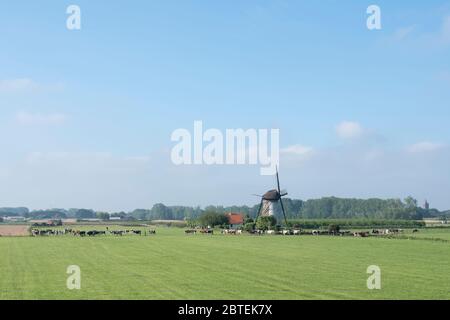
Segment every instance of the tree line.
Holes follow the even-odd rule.
[[[288,219],[376,219],[399,220],[420,220],[424,218],[450,216],[450,211],[441,212],[436,209],[425,209],[420,207],[416,199],[409,197],[403,200],[397,199],[355,199],[331,197],[321,198],[322,199],[303,200],[284,198],[283,202]],[[260,204],[252,206],[209,206],[205,208],[182,206],[167,206],[160,203],[155,205],[150,209],[137,209],[130,212],[100,212],[89,209],[64,209],[30,210],[24,207],[16,208],[0,208],[0,217],[11,216],[20,216],[33,219],[63,219],[67,218],[84,219],[96,218],[106,220],[112,217],[119,217],[125,220],[190,220],[199,218],[204,212],[213,212],[221,214],[232,212],[242,213],[249,218],[255,218]],[[275,205],[275,217],[281,221],[282,213],[280,205]]]

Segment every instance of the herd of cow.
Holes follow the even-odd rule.
[[[190,229],[185,231],[185,234],[189,235],[194,234],[201,234],[210,235],[214,235],[214,230],[212,229]]]
[[[254,230],[247,233],[254,235],[273,235],[296,236],[304,235],[317,236],[350,236],[363,238],[371,236],[382,236],[397,235],[403,233],[403,229],[375,229],[371,231],[351,232],[353,231],[339,231],[317,230],[306,231],[297,229],[291,230],[287,229],[282,231],[268,230],[265,231],[261,230]],[[213,235],[214,231],[211,229],[191,229],[184,232],[188,235],[195,234],[206,234]],[[221,235],[242,235],[244,232],[238,229],[225,229],[221,231]],[[414,233],[420,232],[416,228],[413,232]]]
[[[263,235],[273,235],[296,236],[304,235],[319,236],[325,235],[330,236],[349,236],[365,238],[371,236],[382,236],[397,235],[403,233],[403,229],[375,229],[371,231],[354,232],[348,231],[336,231],[318,230],[306,231],[297,229],[291,230],[288,229],[280,231],[270,230],[265,231],[259,230],[250,231],[249,234],[262,236]],[[106,231],[90,230],[89,231],[70,229],[41,229],[35,228],[31,229],[32,236],[58,236],[69,235],[83,237],[90,237],[110,235],[117,236],[133,235],[146,236],[155,235],[157,230],[137,230],[133,229],[121,230],[110,230],[107,226]],[[184,230],[186,235],[199,234],[210,235],[214,235],[214,230],[209,228],[197,229]],[[221,231],[221,235],[242,235],[244,231],[237,229],[225,229]],[[420,232],[416,228],[413,232],[414,233]]]
[[[90,230],[89,231],[69,229],[31,229],[32,236],[60,236],[69,235],[82,237],[86,237],[86,236],[90,237],[110,235],[118,236],[131,235],[137,235],[142,236],[153,235],[157,234],[155,230],[136,230],[132,229],[126,230],[110,230],[107,226],[106,231]]]

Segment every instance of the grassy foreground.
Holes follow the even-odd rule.
[[[156,236],[146,237],[132,236],[118,237],[78,238],[70,236],[34,238],[0,238],[0,299],[450,299],[450,242],[429,240],[435,232],[440,238],[450,239],[450,230],[432,231],[416,236],[422,240],[393,239],[313,237],[309,236],[295,237],[269,236],[265,237],[243,236],[186,236],[181,229],[161,228]],[[81,290],[69,291],[66,286],[66,270],[69,265],[78,265],[81,269]],[[366,282],[369,276],[366,271],[369,265],[378,265],[382,271],[382,290],[372,291],[367,289]]]

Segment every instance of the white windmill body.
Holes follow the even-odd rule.
[[[263,200],[263,204],[262,209],[261,216],[274,216],[274,206],[275,202],[273,201],[267,200]]]

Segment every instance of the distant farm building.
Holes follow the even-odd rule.
[[[424,208],[426,210],[430,210],[430,205],[428,201],[426,200],[425,199]]]
[[[233,228],[237,228],[241,227],[244,223],[244,215],[239,213],[229,213],[225,216],[227,216],[229,223],[230,227]]]
[[[24,222],[28,220],[24,217],[20,216],[12,216],[10,217],[4,217],[5,222],[6,221],[13,222]]]

